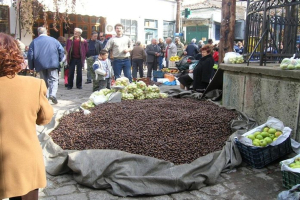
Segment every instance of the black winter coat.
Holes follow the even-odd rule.
[[[200,89],[205,89],[208,85],[213,73],[214,60],[211,54],[201,58],[199,61],[199,62],[193,71],[193,80],[194,78],[193,85],[193,90]]]

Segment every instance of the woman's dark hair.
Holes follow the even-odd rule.
[[[10,75],[14,77],[16,73],[20,71],[21,70],[21,66],[24,62],[24,59],[18,46],[18,41],[15,40],[10,36],[4,33],[0,33],[0,77],[2,76],[6,76]]]
[[[214,51],[218,51],[218,47],[214,47],[213,49]]]
[[[208,44],[204,45],[201,49],[201,51],[206,51],[208,55],[209,54],[212,54],[212,46]]]

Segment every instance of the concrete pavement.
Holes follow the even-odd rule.
[[[71,174],[56,176],[47,175],[47,187],[43,189],[40,189],[39,195],[41,200],[107,200],[114,199],[131,200],[135,199],[144,200],[194,200],[198,199],[205,200],[222,200],[226,199],[235,200],[241,200],[245,199],[250,200],[264,200],[275,199],[280,191],[285,190],[282,186],[282,178],[280,168],[277,161],[263,169],[253,169],[245,164],[243,164],[235,170],[228,173],[222,173],[218,179],[217,183],[211,186],[205,187],[201,189],[192,191],[187,191],[174,194],[151,197],[120,197],[114,196],[104,190],[94,190],[78,184],[74,181]],[[83,102],[87,100],[92,92],[92,84],[84,84],[86,80],[84,72],[83,84],[83,89],[77,89],[67,90],[64,86],[63,80],[61,79],[57,95],[58,103],[59,104],[53,105],[55,112],[59,110],[65,110],[79,106]]]

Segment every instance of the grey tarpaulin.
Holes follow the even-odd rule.
[[[99,150],[67,151],[62,149],[54,143],[48,134],[58,125],[58,120],[60,117],[76,110],[71,110],[64,113],[59,112],[55,118],[39,135],[39,139],[42,147],[46,165],[46,171],[52,175],[59,175],[68,172],[73,172],[74,179],[80,184],[97,189],[105,189],[115,195],[122,196],[157,195],[169,194],[186,190],[198,189],[215,183],[219,175],[223,171],[230,170],[239,165],[242,161],[240,154],[234,143],[234,137],[244,133],[249,125],[252,121],[245,122],[246,126],[242,130],[240,124],[244,123],[238,123],[239,127],[233,127],[236,132],[226,141],[224,146],[221,151],[214,152],[199,158],[189,164],[175,165],[171,162],[165,161],[150,157],[128,153],[116,150]]]

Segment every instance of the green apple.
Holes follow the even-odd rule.
[[[260,146],[263,147],[267,146],[267,142],[263,140],[260,140]]]
[[[277,131],[275,134],[275,137],[278,137],[283,134],[282,133],[281,131]]]
[[[300,161],[300,157],[296,157],[298,158],[295,158],[295,161]]]
[[[268,131],[268,133],[273,134],[277,133],[276,132],[276,129],[272,128],[271,127]]]
[[[258,134],[261,134],[261,132],[255,132],[253,135],[256,137]]]
[[[256,141],[254,141],[253,144],[255,146],[260,146],[260,143]]]
[[[276,136],[273,140],[274,141],[276,141],[277,140]]]
[[[270,127],[264,127],[263,130],[263,132],[268,132],[269,128]]]
[[[295,164],[300,165],[300,161],[295,161]]]
[[[274,134],[269,134],[269,136],[272,140],[276,137],[275,136]]]
[[[259,139],[255,139],[254,138],[253,143],[255,142],[259,143],[261,141]]]
[[[252,140],[256,139],[255,138],[255,136],[253,135],[248,135],[247,137]]]
[[[296,164],[297,163],[292,163],[288,166],[290,167],[294,167]]]
[[[264,138],[269,136],[269,133],[267,132],[262,132],[261,134]]]
[[[262,140],[263,138],[263,136],[259,134],[259,135],[256,136],[256,139]]]
[[[265,139],[264,137],[264,141],[268,142],[266,143],[269,144],[273,142],[273,141],[270,137],[266,137]]]

